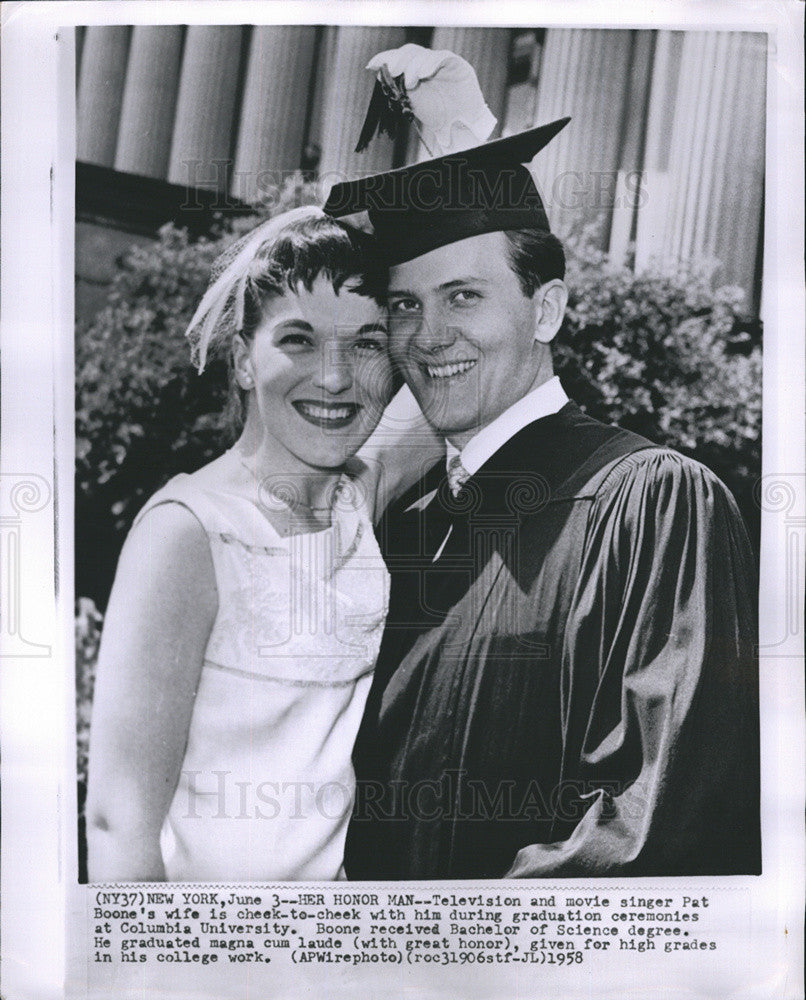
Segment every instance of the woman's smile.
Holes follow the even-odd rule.
[[[321,428],[341,429],[351,424],[362,409],[361,405],[353,402],[326,402],[306,399],[292,400],[292,406],[306,421]]]

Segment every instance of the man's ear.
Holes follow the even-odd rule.
[[[536,306],[535,340],[547,344],[551,342],[559,330],[563,320],[568,298],[568,288],[561,279],[554,279],[540,286],[535,292]]]
[[[247,391],[253,388],[255,384],[253,363],[249,349],[240,334],[236,334],[233,338],[232,345],[233,366],[236,382],[240,388]]]

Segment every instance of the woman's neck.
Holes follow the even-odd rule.
[[[268,493],[272,493],[272,483],[276,480],[278,499],[292,498],[296,506],[308,511],[327,511],[332,507],[333,491],[342,474],[342,469],[318,469],[307,464],[292,454],[278,442],[248,419],[246,426],[232,449],[244,466],[265,489]]]

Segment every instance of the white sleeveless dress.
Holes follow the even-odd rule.
[[[137,518],[161,503],[180,503],[193,513],[208,536],[220,603],[208,645],[194,706],[180,779],[161,832],[161,847],[168,881],[253,881],[332,880],[341,877],[344,843],[355,790],[351,753],[364,706],[388,608],[389,578],[356,484],[344,476],[337,490],[330,529],[282,538],[255,503],[234,494],[208,491],[198,485],[195,475],[176,476],[147,503]]]

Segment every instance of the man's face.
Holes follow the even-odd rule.
[[[453,243],[391,268],[389,292],[390,350],[430,424],[459,447],[532,388],[548,348],[535,341],[536,299],[526,297],[509,262],[506,237],[498,231]]]

